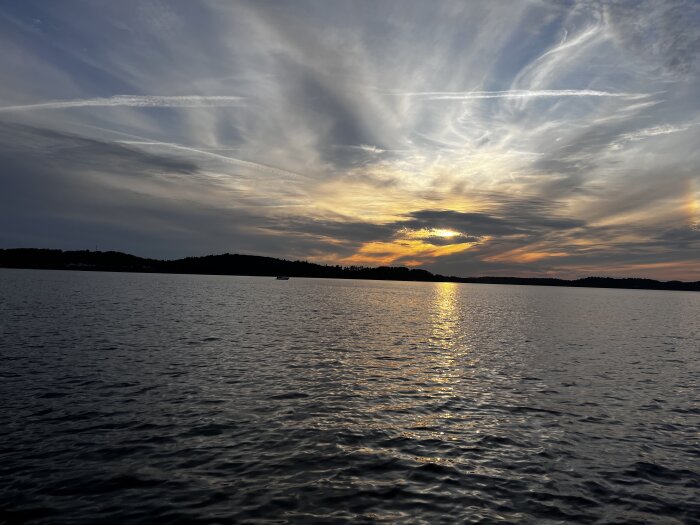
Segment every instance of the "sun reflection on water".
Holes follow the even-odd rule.
[[[362,400],[361,413],[350,425],[353,432],[367,433],[376,432],[389,434],[399,443],[406,439],[431,439],[447,442],[459,439],[466,433],[476,435],[487,427],[481,418],[465,416],[462,407],[471,398],[475,383],[471,381],[479,374],[480,366],[478,355],[473,351],[473,334],[470,329],[466,290],[463,285],[456,283],[434,283],[421,286],[420,301],[402,303],[388,303],[395,322],[365,332],[365,343],[355,351],[343,354],[343,365],[353,370],[353,394]],[[440,458],[414,450],[401,452],[392,446],[390,454],[417,462],[434,463],[441,462]],[[409,332],[397,321],[407,311],[419,312]],[[354,450],[354,444],[348,444],[348,450]],[[380,450],[365,451],[380,454]],[[382,304],[388,304],[382,296]]]
[[[433,320],[431,342],[438,345],[452,348],[455,344],[456,328],[458,324],[457,299],[457,283],[442,282],[440,283],[435,283],[434,297],[431,311]]]
[[[442,282],[444,283],[435,283],[432,308],[432,328],[430,340],[431,347],[437,348],[443,371],[450,376],[462,376],[465,367],[474,367],[476,356],[469,356],[473,354],[468,324],[463,317],[461,300],[463,299],[463,289],[459,283]]]

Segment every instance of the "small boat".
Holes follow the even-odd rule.
[[[289,280],[289,277],[287,276],[277,276],[276,279],[279,280]]]

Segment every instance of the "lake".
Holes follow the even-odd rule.
[[[211,276],[17,270],[0,271],[0,521],[70,522],[409,523],[700,523],[700,293],[465,284]]]

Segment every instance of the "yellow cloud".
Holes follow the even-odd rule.
[[[316,216],[322,216],[326,214],[338,214],[366,222],[375,222],[386,223],[400,220],[412,211],[437,208],[468,212],[481,211],[487,204],[467,196],[461,187],[464,183],[464,174],[453,168],[448,171],[433,166],[422,170],[398,162],[398,165],[384,164],[373,165],[349,171],[346,175],[321,182],[314,186],[309,213]]]
[[[527,263],[535,262],[546,258],[555,257],[562,257],[570,255],[569,253],[561,251],[550,251],[542,250],[542,246],[526,246],[526,247],[515,249],[485,258],[484,261],[491,262]]]
[[[410,266],[419,266],[440,257],[466,251],[481,242],[470,242],[442,245],[437,245],[418,239],[402,239],[390,242],[376,241],[363,244],[355,254],[337,261],[344,264],[371,265],[388,265],[403,259],[402,264]]]

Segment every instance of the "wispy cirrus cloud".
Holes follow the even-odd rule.
[[[203,96],[199,95],[177,96],[161,96],[151,95],[147,96],[129,95],[115,95],[111,97],[102,97],[66,100],[57,100],[30,104],[7,106],[0,106],[0,112],[14,112],[59,109],[115,107],[150,108],[148,107],[181,108],[236,107],[242,104],[245,98],[238,96]]]
[[[304,175],[275,167],[234,157],[200,149],[167,142],[140,140],[119,140],[118,143],[145,148],[152,147],[177,150],[204,157],[214,159],[240,167],[248,168],[271,175],[287,178],[304,178]]]
[[[634,93],[614,92],[584,89],[564,89],[560,90],[516,90],[494,91],[473,91],[451,92],[438,91],[418,92],[389,92],[388,95],[413,97],[430,100],[470,100],[493,99],[519,99],[542,98],[577,97],[615,97],[631,99],[637,99],[650,96],[650,93]]]
[[[619,142],[615,145],[619,146],[623,142],[629,142],[641,140],[649,138],[672,134],[686,131],[690,129],[693,125],[658,125],[623,134],[619,136]]]
[[[180,2],[98,3],[76,0],[69,5],[29,0],[14,3],[0,15],[0,109],[2,168],[0,175],[0,244],[13,245],[20,239],[49,239],[61,223],[61,247],[74,246],[94,235],[101,243],[153,256],[232,251],[329,261],[359,261],[423,265],[446,274],[588,274],[595,268],[653,276],[699,276],[700,145],[695,130],[700,123],[698,2],[641,0],[629,6],[610,0],[558,2],[493,2],[489,0],[348,2]],[[65,217],[79,214],[80,226]]]

